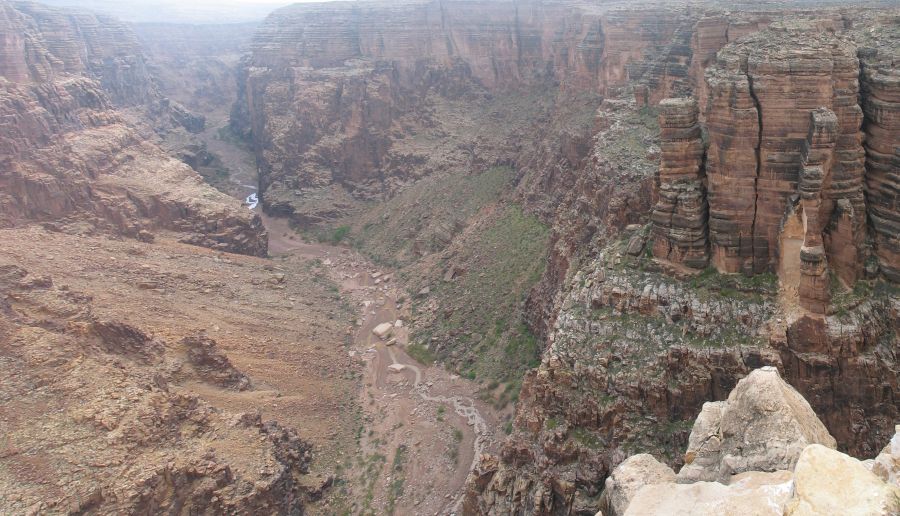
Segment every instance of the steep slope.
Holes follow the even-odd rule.
[[[186,122],[188,114],[160,95],[148,72],[143,53],[129,29],[113,19],[70,11],[55,10],[33,3],[4,3],[0,4],[4,31],[3,48],[2,120],[0,183],[0,218],[5,227],[31,221],[54,223],[57,228],[73,232],[102,231],[147,239],[157,230],[176,232],[183,241],[244,253],[265,255],[266,238],[258,218],[203,184],[195,173],[160,150],[147,135],[150,127]],[[129,121],[136,117],[142,120],[140,127]]]
[[[74,10],[54,10],[32,2],[0,2],[0,318],[0,359],[7,373],[0,382],[0,422],[4,435],[0,463],[0,511],[7,513],[244,513],[249,512],[302,513],[307,502],[319,496],[327,473],[355,431],[355,368],[341,345],[348,312],[314,261],[293,256],[277,263],[267,260],[267,236],[258,216],[202,182],[194,171],[159,148],[155,131],[197,122],[160,93],[131,30],[115,20]],[[310,472],[314,446],[319,459]]]

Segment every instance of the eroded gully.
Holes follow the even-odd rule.
[[[387,339],[378,338],[372,331],[379,324],[408,320],[408,308],[397,301],[405,295],[390,271],[379,270],[354,250],[329,245],[303,242],[286,220],[265,216],[255,204],[252,208],[260,214],[269,234],[270,255],[292,254],[321,261],[347,301],[359,307],[359,315],[352,333],[353,341],[348,353],[359,360],[364,370],[358,398],[364,420],[355,460],[348,461],[342,475],[348,479],[346,500],[334,492],[319,510],[324,513],[347,509],[355,513],[369,512],[407,514],[454,514],[460,511],[466,477],[474,468],[482,452],[495,451],[494,429],[499,427],[499,417],[492,407],[476,398],[477,385],[436,366],[426,367],[413,360],[404,350],[409,338],[409,329],[402,321]],[[229,155],[247,151],[233,146]]]

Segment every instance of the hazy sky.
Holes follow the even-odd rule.
[[[111,14],[123,20],[131,22],[213,23],[227,23],[260,20],[273,10],[293,3],[328,0],[37,0],[43,3],[57,6],[80,7]]]

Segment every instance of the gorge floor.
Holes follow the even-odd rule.
[[[352,364],[349,375],[361,375],[355,400],[359,416],[354,441],[329,443],[320,459],[312,463],[312,469],[319,482],[334,484],[320,503],[308,507],[311,513],[334,514],[453,514],[460,510],[466,478],[475,466],[482,452],[497,452],[499,442],[494,437],[501,424],[499,410],[477,398],[479,385],[437,365],[427,366],[418,363],[405,352],[409,334],[410,307],[404,289],[393,272],[378,268],[358,252],[349,248],[304,241],[285,219],[267,216],[257,207],[269,235],[269,253],[274,259],[291,260],[322,266],[338,289],[341,302],[358,308],[358,318],[347,331],[347,354]],[[241,173],[228,175],[233,187],[224,189],[238,198],[246,192],[248,155],[244,149],[220,137],[218,131],[208,130],[201,135],[211,152],[218,155],[229,168],[236,166]],[[382,339],[373,334],[373,328],[384,323],[396,324],[389,337]]]

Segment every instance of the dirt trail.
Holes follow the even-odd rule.
[[[404,351],[410,331],[402,322],[392,330],[391,338],[380,339],[371,331],[379,324],[408,320],[409,308],[404,303],[405,290],[395,281],[392,271],[380,271],[359,254],[349,249],[322,244],[304,242],[285,220],[266,216],[257,208],[269,233],[269,251],[272,256],[288,254],[321,261],[340,288],[341,297],[359,307],[359,318],[347,334],[354,335],[349,357],[359,360],[362,371],[362,381],[357,400],[362,412],[358,443],[346,443],[347,457],[336,476],[341,480],[318,506],[309,507],[311,513],[331,514],[341,512],[357,514],[456,514],[461,506],[465,479],[483,452],[496,451],[493,429],[499,428],[500,418],[494,409],[476,398],[478,386],[437,366],[427,367],[418,363]],[[242,172],[231,176],[236,185],[234,196],[248,193],[248,151],[215,137],[213,130],[203,133],[210,150],[219,154],[230,168],[236,160]]]

